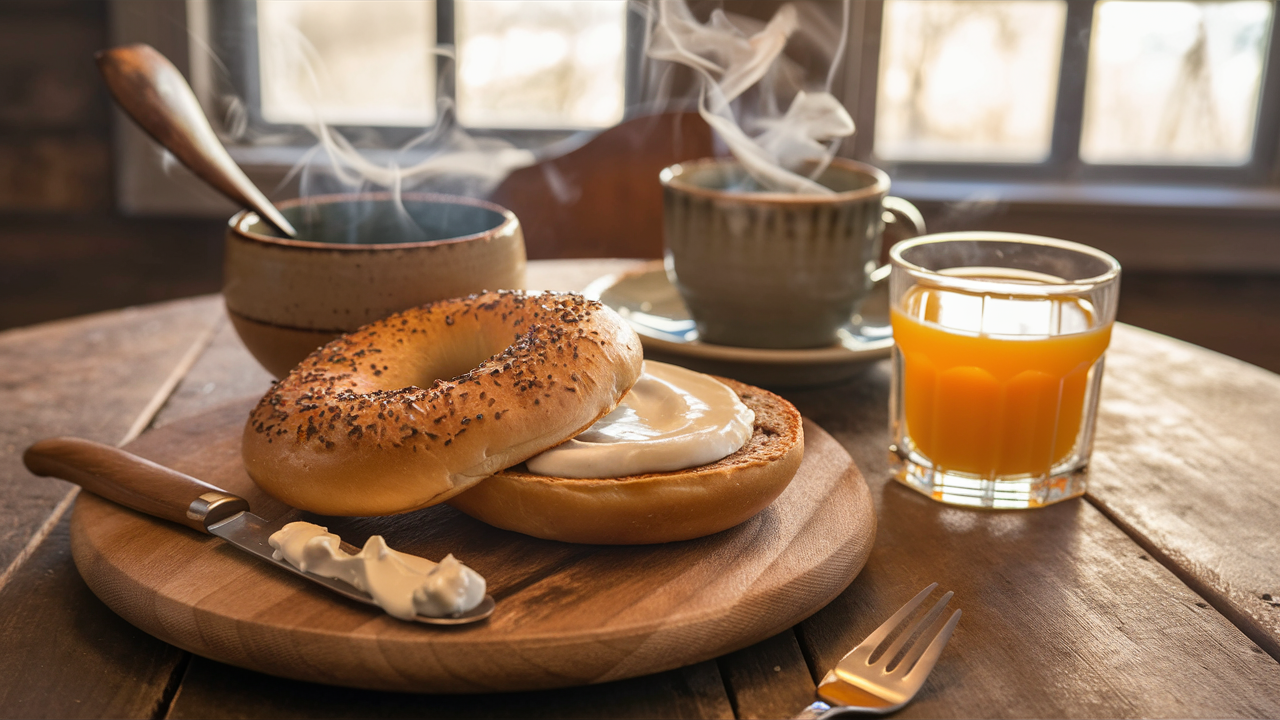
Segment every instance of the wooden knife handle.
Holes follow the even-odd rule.
[[[259,190],[232,159],[216,135],[187,81],[166,57],[148,45],[140,43],[113,48],[98,53],[95,57],[108,88],[119,105],[148,133],[185,165],[216,189],[236,203],[252,208],[289,237],[297,237],[297,232],[271,202]]]
[[[72,482],[91,492],[135,510],[207,533],[207,526],[249,509],[247,501],[194,478],[118,448],[79,438],[59,437],[39,441],[27,449],[23,457],[26,467],[35,475],[55,477]]]

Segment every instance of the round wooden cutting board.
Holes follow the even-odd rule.
[[[492,528],[445,506],[388,518],[324,518],[317,521],[358,546],[371,534],[383,534],[391,547],[437,560],[450,552],[486,577],[498,608],[487,623],[447,629],[397,620],[264,563],[219,540],[124,508],[82,492],[72,518],[72,555],[87,584],[113,610],[147,633],[197,654],[234,665],[289,678],[370,689],[449,693],[507,691],[597,683],[662,671],[712,658],[767,638],[809,616],[845,589],[866,563],[876,528],[870,491],[849,455],[820,427],[805,420],[805,458],[792,484],[767,510],[733,529],[697,540],[653,546],[601,547],[550,542]],[[284,509],[256,490],[240,462],[240,436],[250,405],[246,400],[147,433],[127,449],[247,498],[256,513],[271,520]]]

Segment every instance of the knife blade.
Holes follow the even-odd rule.
[[[371,595],[341,580],[327,578],[300,570],[283,559],[276,559],[268,538],[289,523],[306,519],[306,514],[294,508],[272,522],[252,513],[246,500],[195,478],[115,447],[79,438],[59,437],[39,441],[27,449],[23,456],[24,464],[35,475],[56,477],[72,482],[93,493],[135,510],[182,525],[202,533],[211,534],[256,557],[355,601],[377,606]],[[491,615],[495,606],[493,598],[487,594],[479,606],[457,617],[415,617],[418,622],[436,625],[461,625],[485,619]],[[350,554],[358,553],[359,549],[343,541],[340,548]]]

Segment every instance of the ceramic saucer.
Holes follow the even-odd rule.
[[[654,261],[636,270],[599,278],[584,289],[584,294],[609,306],[629,322],[640,337],[648,357],[769,387],[793,387],[823,384],[844,380],[862,371],[868,364],[889,356],[893,342],[888,320],[887,285],[881,282],[864,303],[859,314],[838,332],[838,341],[831,346],[808,349],[762,349],[709,344],[699,340],[696,327],[675,287],[669,281],[662,262]]]

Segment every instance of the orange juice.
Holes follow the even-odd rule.
[[[1098,325],[1090,302],[1077,297],[985,296],[921,285],[910,288],[891,312],[892,329],[901,359],[902,419],[914,447],[940,471],[969,474],[989,479],[1048,474],[1051,468],[1070,456],[1080,433],[1090,372],[1109,344],[1111,323]]]

